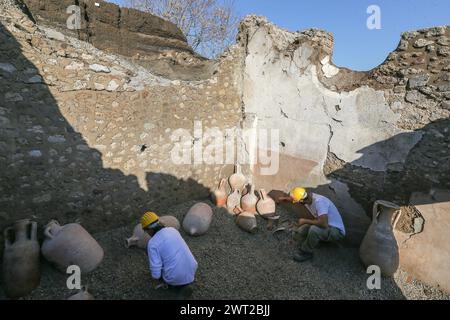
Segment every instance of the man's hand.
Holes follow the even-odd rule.
[[[164,282],[163,278],[161,277],[162,278],[158,279],[158,283],[155,287],[155,290],[162,289],[166,289],[168,288],[168,284]]]
[[[308,224],[312,224],[310,222],[310,220],[302,218],[300,218],[298,222],[299,227],[300,226]]]
[[[323,228],[327,228],[329,227],[328,222],[328,217],[325,213],[324,215],[319,216],[319,218],[312,220],[310,219],[300,218],[298,222],[299,227],[303,225],[314,225]]]

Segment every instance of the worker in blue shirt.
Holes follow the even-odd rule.
[[[192,294],[192,289],[189,285],[194,282],[198,264],[186,243],[177,230],[171,227],[164,227],[159,221],[158,215],[153,212],[146,212],[141,219],[141,223],[143,230],[149,234],[151,238],[147,245],[147,249],[149,260],[151,274],[154,279],[161,281],[163,286],[167,285],[168,288],[173,289],[179,294],[186,296]]]
[[[327,242],[337,242],[342,240],[345,236],[346,232],[342,217],[333,202],[324,196],[311,192],[307,192],[305,188],[300,187],[296,187],[291,190],[289,197],[284,196],[277,199],[278,202],[287,201],[297,204],[304,205],[315,219],[307,219],[301,218],[299,221],[299,228],[296,230],[297,238],[299,238],[300,247],[298,253],[294,254],[293,259],[298,262],[302,262],[307,261],[313,258],[313,251],[322,241]]]

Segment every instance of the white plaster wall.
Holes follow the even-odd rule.
[[[385,100],[384,93],[365,86],[350,92],[335,92],[325,88],[318,79],[316,65],[310,61],[314,49],[308,43],[300,43],[294,52],[287,52],[288,45],[296,39],[288,32],[272,26],[254,26],[249,32],[251,36],[248,42],[245,60],[243,98],[245,112],[255,114],[258,120],[257,128],[280,129],[280,140],[286,145],[279,150],[282,154],[318,163],[310,173],[299,172],[295,182],[311,187],[329,182],[323,174],[323,167],[329,150],[343,161],[377,171],[384,171],[389,163],[404,162],[410,150],[421,139],[421,134],[402,130],[395,126],[399,116],[393,112]],[[326,57],[321,60],[331,74],[339,72],[330,67]]]

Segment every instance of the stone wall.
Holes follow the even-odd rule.
[[[77,37],[81,40],[91,43],[98,48],[105,51],[131,57],[137,54],[150,55],[170,48],[175,50],[193,52],[191,48],[187,45],[185,36],[174,24],[155,16],[131,9],[121,8],[114,4],[103,1],[77,0],[23,0],[34,18],[39,23],[51,27],[57,28],[67,34]],[[69,6],[78,6],[81,11],[80,29],[70,29],[66,26],[70,16]]]
[[[0,229],[18,218],[31,217],[42,225],[52,218],[58,218],[61,222],[78,221],[92,231],[98,231],[129,223],[134,220],[146,210],[152,209],[163,213],[172,205],[192,199],[208,197],[210,191],[218,182],[220,177],[232,173],[230,165],[201,165],[197,164],[177,165],[171,159],[171,151],[174,145],[171,136],[177,129],[185,129],[193,136],[194,121],[201,121],[204,130],[213,127],[223,129],[238,127],[241,119],[240,98],[238,94],[239,75],[231,52],[217,64],[215,75],[204,81],[174,81],[154,75],[144,68],[120,57],[103,52],[86,43],[46,28],[39,28],[18,11],[10,11],[10,16],[2,20],[0,38],[0,99],[1,197]],[[198,142],[192,138],[189,142],[190,151]]]
[[[188,44],[186,38],[179,28],[173,24],[158,17],[132,9],[122,8],[114,4],[101,0],[97,1],[91,0],[23,0],[32,16],[40,25],[55,28],[64,34],[85,41],[106,52],[121,55],[136,63],[152,69],[153,73],[173,79],[192,80],[203,80],[211,77],[213,70],[213,63],[194,53],[192,49]],[[80,29],[73,30],[67,27],[67,23],[71,20],[71,12],[68,8],[75,5],[80,8]]]
[[[450,209],[450,192],[447,190],[437,190],[430,193],[413,193],[410,200],[411,205],[414,205],[419,215],[413,219],[413,229],[406,233],[399,230],[394,231],[399,247],[401,268],[409,273],[413,276],[434,287],[450,292],[450,270],[448,267],[450,263],[450,241],[448,241],[448,231],[450,227],[450,220],[448,216]]]
[[[450,186],[449,111],[449,27],[440,27],[403,34],[398,49],[391,53],[384,63],[370,72],[355,72],[335,66],[332,61],[333,38],[329,33],[318,30],[309,30],[293,33],[280,29],[263,18],[251,16],[241,23],[240,43],[244,49],[243,90],[243,108],[246,115],[254,119],[248,128],[279,130],[280,145],[272,150],[279,153],[280,169],[277,175],[267,176],[260,174],[261,165],[257,160],[253,168],[253,175],[255,183],[270,190],[277,189],[287,192],[292,186],[299,185],[314,188],[335,200],[344,214],[344,219],[357,243],[364,234],[369,220],[360,219],[376,199],[386,199],[407,205],[412,192],[428,190],[433,187]],[[258,145],[249,143],[248,148],[259,152]]]

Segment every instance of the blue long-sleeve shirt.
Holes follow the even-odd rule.
[[[162,277],[165,282],[174,286],[190,284],[194,281],[196,272],[198,265],[188,246],[177,230],[170,227],[166,227],[157,232],[150,240],[147,247],[151,274],[154,279],[160,279]]]

